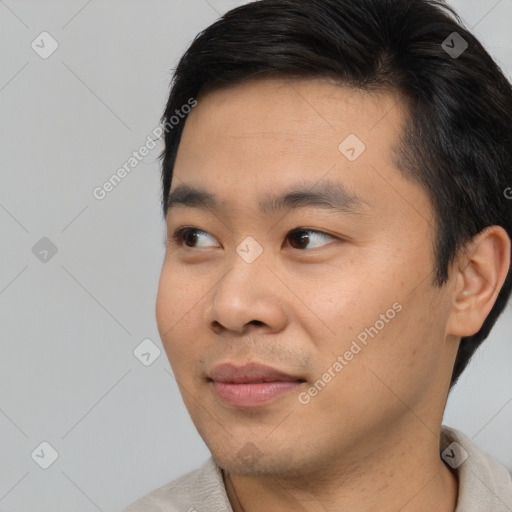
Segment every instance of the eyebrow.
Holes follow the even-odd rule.
[[[294,210],[304,208],[313,208],[331,210],[339,213],[352,214],[362,214],[364,208],[369,206],[356,195],[348,192],[341,183],[324,180],[318,183],[300,183],[292,187],[282,194],[270,194],[260,199],[258,205],[261,212],[266,215],[272,215],[284,210]],[[227,208],[225,201],[221,201],[217,195],[204,189],[185,184],[181,184],[169,193],[167,201],[167,212],[178,207],[186,207],[206,210],[210,209],[216,211]]]

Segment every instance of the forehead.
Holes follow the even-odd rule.
[[[349,136],[359,143],[358,150],[365,148],[364,158],[370,153],[377,154],[390,162],[393,150],[403,129],[404,109],[399,97],[390,93],[368,93],[358,89],[343,87],[325,79],[294,80],[273,78],[249,81],[230,88],[211,91],[198,97],[198,103],[186,119],[176,161],[177,165],[193,159],[198,163],[206,158],[210,167],[224,161],[243,169],[255,162],[278,160],[284,164],[290,162],[294,165],[300,162],[307,166],[316,161],[328,159],[332,162],[348,163],[340,151],[339,144]],[[350,167],[355,168],[358,164],[354,162]]]
[[[307,129],[306,137],[310,137],[317,133],[321,136],[337,130],[349,128],[362,134],[373,130],[385,117],[387,128],[393,125],[399,130],[402,126],[406,109],[406,99],[397,93],[385,90],[371,92],[337,83],[328,78],[291,79],[293,78],[262,78],[245,81],[237,85],[210,91],[197,97],[198,104],[188,117],[187,124],[197,122],[208,124],[211,120],[226,133],[235,132],[248,135],[257,134],[263,135],[262,128],[266,126],[269,137],[275,132],[295,134],[302,129]]]
[[[414,183],[407,183],[396,167],[395,149],[403,130],[406,117],[405,105],[398,96],[389,92],[371,93],[338,85],[326,79],[290,80],[281,79],[258,79],[225,89],[214,90],[198,97],[198,103],[186,120],[175,164],[172,190],[184,183],[209,190],[221,198],[226,197],[240,205],[245,202],[255,204],[270,191],[283,192],[298,180],[319,183],[323,180],[343,184],[344,188],[367,204],[380,203],[382,211],[400,207],[412,208],[403,199],[406,194],[410,200],[424,203],[428,212],[425,194]],[[414,193],[423,197],[413,199]]]

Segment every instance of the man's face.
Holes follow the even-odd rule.
[[[371,94],[318,80],[261,80],[204,95],[188,117],[180,143],[170,193],[185,184],[217,195],[219,207],[174,205],[167,216],[168,245],[162,270],[156,306],[158,330],[187,408],[194,423],[218,464],[234,474],[298,474],[339,463],[356,464],[402,433],[418,432],[417,438],[432,437],[441,416],[456,348],[453,341],[446,342],[451,282],[440,290],[432,286],[434,217],[425,191],[397,171],[392,154],[404,124],[404,109],[393,94]],[[216,366],[229,362],[238,368],[250,363],[267,365],[287,374],[292,382],[268,384],[221,384],[211,380]],[[326,191],[341,193],[337,210],[297,200],[282,209],[260,211],[260,201],[298,189],[308,193]],[[197,229],[182,235],[182,246],[171,238],[175,230],[183,226]]]

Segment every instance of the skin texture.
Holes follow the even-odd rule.
[[[218,211],[177,206],[167,216],[168,243],[162,269],[156,307],[158,330],[190,416],[216,461],[225,471],[225,483],[234,511],[303,510],[400,511],[455,510],[458,481],[439,457],[439,433],[459,338],[477,332],[494,303],[509,266],[510,241],[502,228],[490,227],[451,265],[449,282],[441,288],[433,286],[433,244],[435,224],[431,205],[424,190],[398,172],[392,151],[404,126],[406,110],[397,96],[386,92],[369,94],[318,79],[306,80],[263,79],[202,95],[187,120],[179,147],[171,190],[184,183],[216,193],[224,204]],[[215,365],[229,361],[239,365],[255,361],[307,380],[300,388],[259,407],[249,409],[225,404],[214,392],[207,376]],[[339,184],[366,203],[359,213],[344,213],[311,207],[265,215],[258,210],[258,200],[269,193],[282,193],[300,180],[310,188],[326,180]],[[351,346],[353,341],[398,302],[401,308],[321,390],[305,405],[298,400],[298,392],[307,391]],[[349,161],[337,147],[350,134],[355,134],[367,147],[355,161]],[[261,255],[249,264],[235,250],[250,235],[264,249]],[[180,226],[198,227],[197,241],[180,246],[171,235]],[[302,245],[288,234],[295,228],[314,230]]]

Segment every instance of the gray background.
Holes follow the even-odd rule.
[[[142,495],[202,463],[209,456],[184,407],[157,332],[153,310],[164,249],[157,146],[103,201],[92,196],[94,188],[103,184],[138,149],[157,126],[166,101],[172,68],[195,35],[229,9],[244,2],[217,0],[85,1],[0,0],[0,150],[0,326],[1,332],[0,385],[0,510],[4,512],[117,511]],[[512,314],[510,306],[448,400],[445,423],[462,430],[489,453],[512,469],[512,375],[510,371]],[[451,1],[510,77],[512,73],[512,0]],[[148,367],[134,356],[133,350],[146,338],[163,351]],[[56,51],[44,60],[30,45],[45,30],[59,43]],[[34,253],[32,248],[45,236],[58,248],[56,254]],[[58,452],[58,458],[47,470],[39,466],[51,453],[38,445],[45,440]]]

